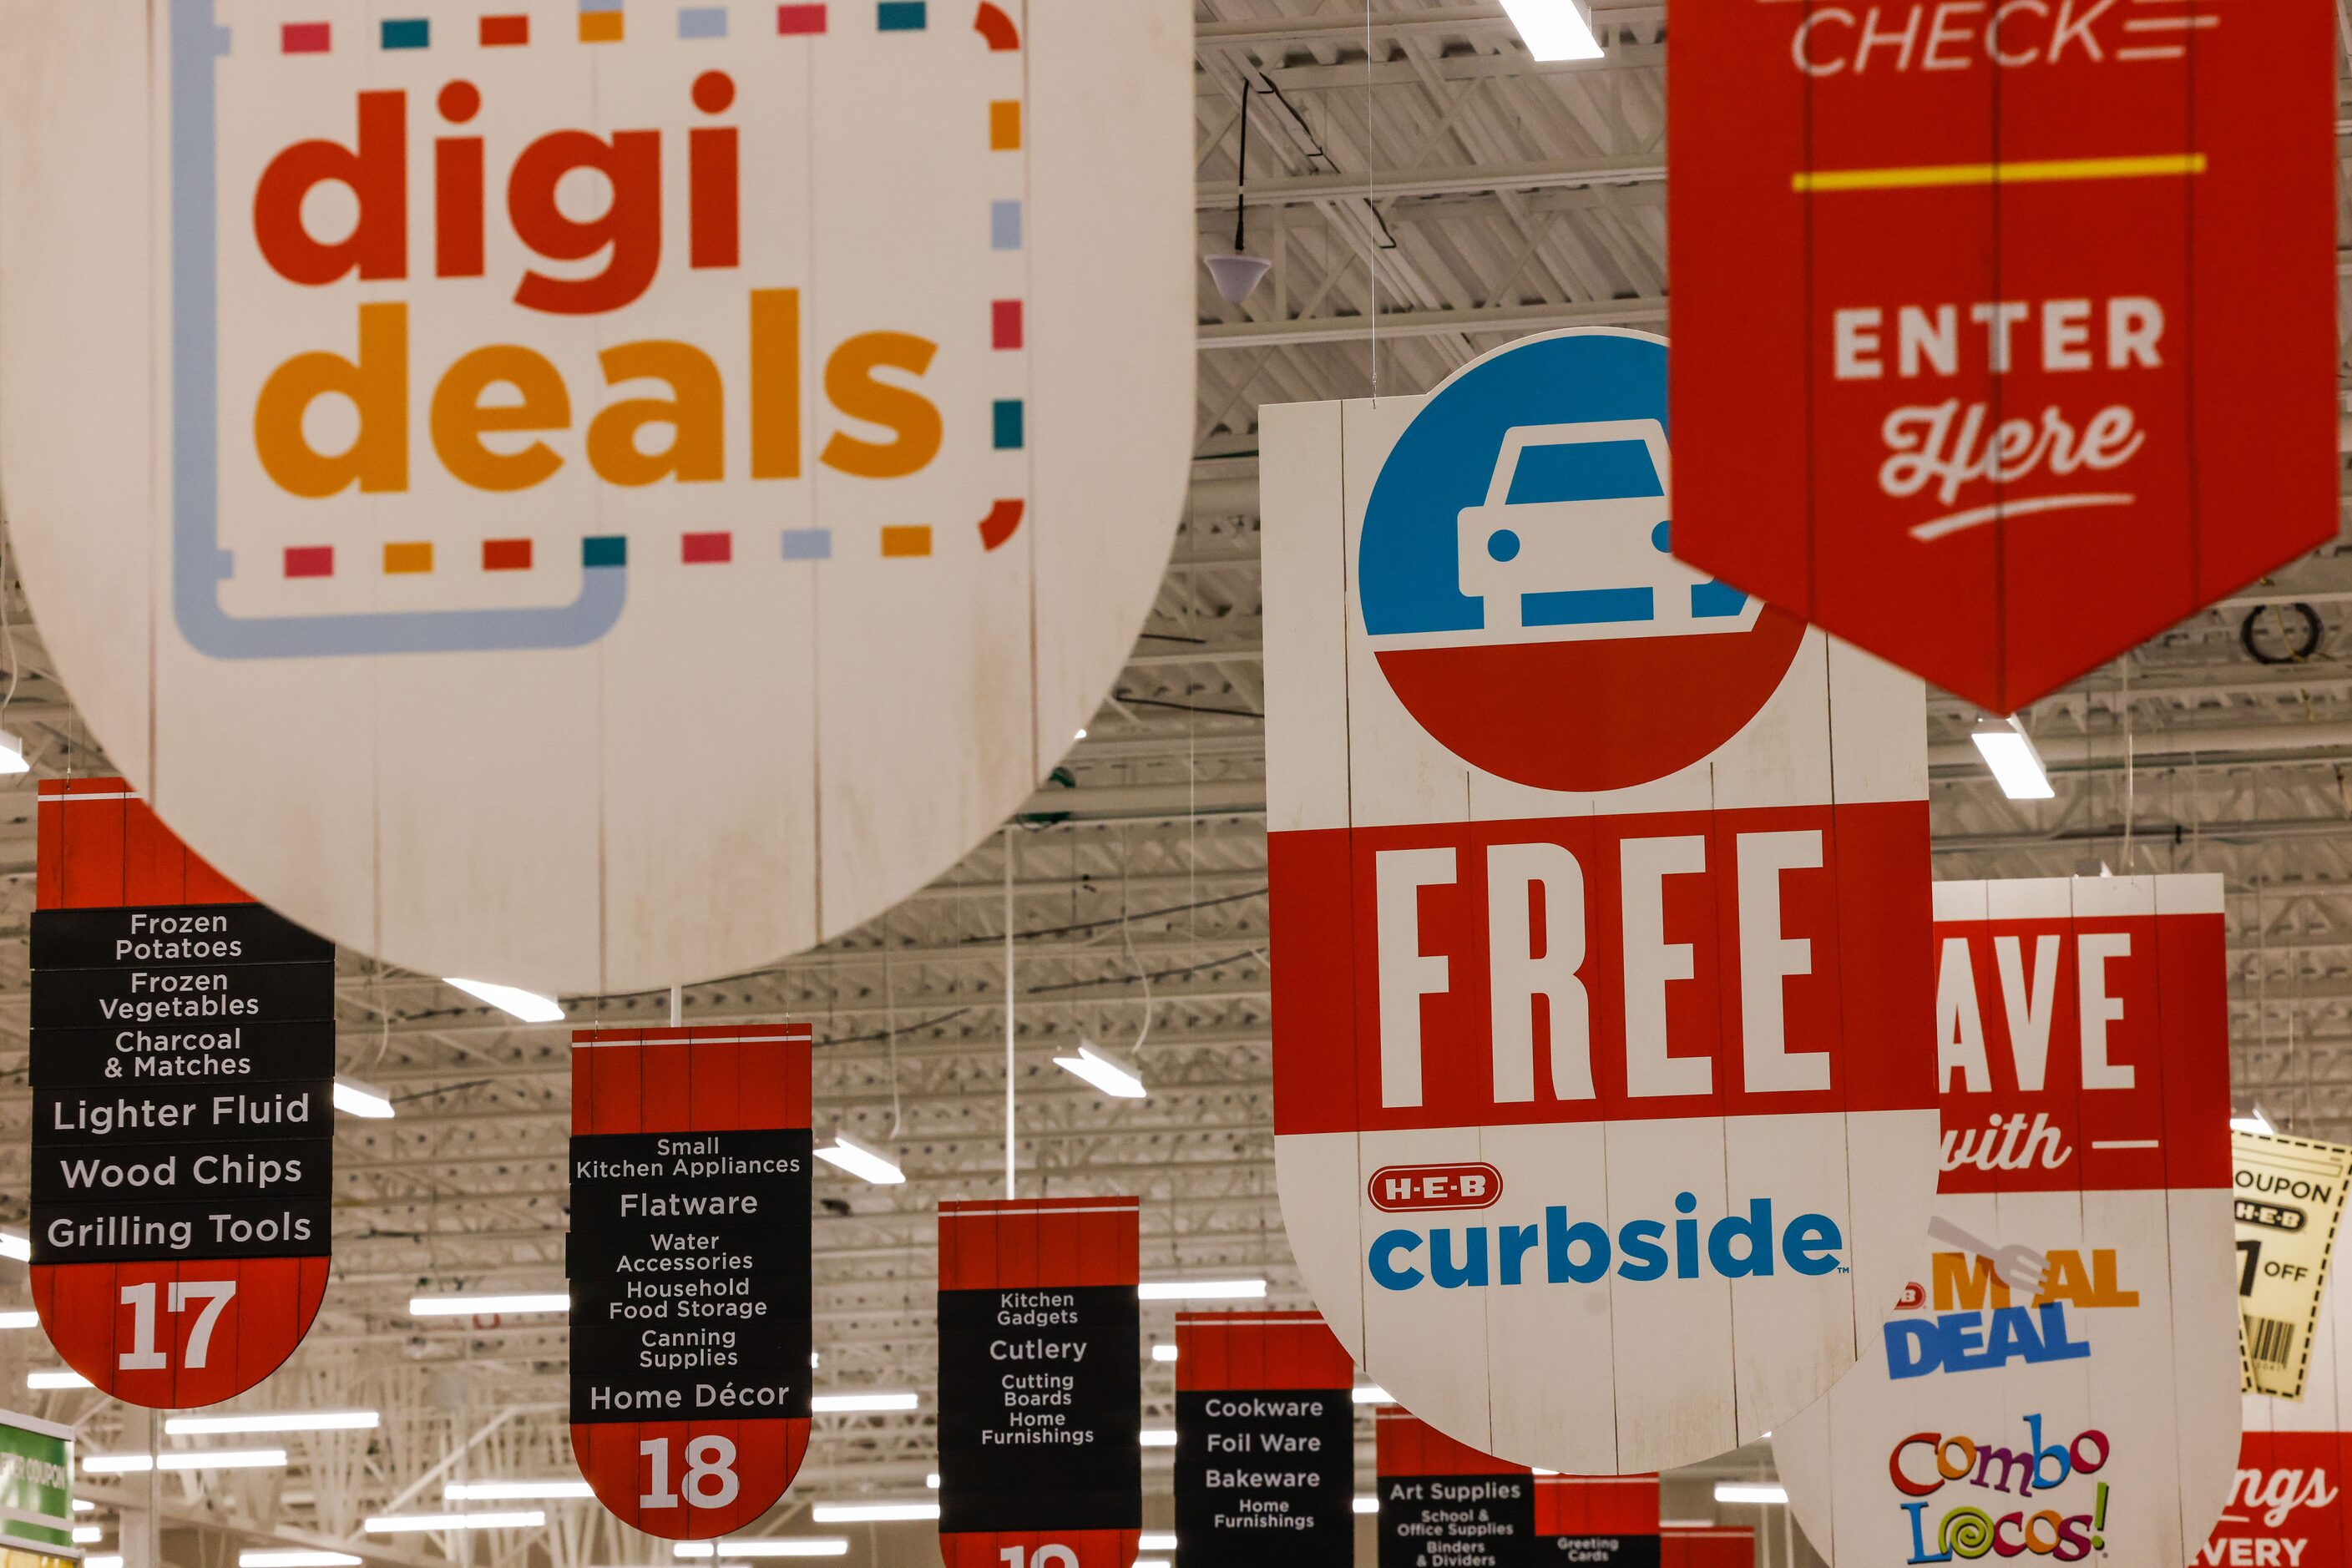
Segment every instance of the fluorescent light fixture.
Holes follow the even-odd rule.
[[[1154,1363],[1174,1363],[1179,1358],[1178,1347],[1172,1343],[1154,1344],[1151,1348],[1151,1358]]]
[[[0,1310],[0,1330],[19,1330],[31,1329],[38,1326],[38,1315],[37,1310]]]
[[[1171,1568],[1171,1561],[1164,1559],[1138,1558],[1132,1568]]]
[[[866,1413],[914,1411],[919,1405],[919,1395],[913,1393],[886,1392],[870,1392],[856,1394],[818,1394],[811,1397],[812,1413]]]
[[[535,1528],[544,1525],[545,1516],[541,1510],[495,1512],[462,1513],[374,1517],[365,1520],[363,1529],[367,1533],[402,1533],[501,1529]]]
[[[76,1498],[71,1500],[72,1511],[76,1513],[95,1512],[98,1505],[92,1500]]]
[[[540,1024],[560,1022],[566,1016],[560,1005],[552,999],[518,988],[486,982],[454,977],[445,979],[445,983],[526,1023]]]
[[[166,1419],[165,1430],[168,1435],[185,1436],[375,1429],[380,1424],[379,1413],[372,1411],[287,1412],[256,1411],[201,1416],[174,1416]]]
[[[1785,1488],[1778,1484],[1763,1483],[1717,1482],[1714,1488],[1715,1500],[1719,1503],[1748,1506],[1784,1505],[1788,1500]]]
[[[711,1558],[715,1556],[715,1547],[709,1542],[687,1542],[675,1543],[672,1549],[674,1557],[679,1559]]]
[[[1125,1099],[1144,1099],[1149,1092],[1139,1076],[1132,1070],[1106,1054],[1090,1042],[1082,1041],[1076,1056],[1053,1058],[1055,1064],[1109,1096]]]
[[[1262,1279],[1250,1279],[1147,1281],[1138,1287],[1139,1299],[1146,1300],[1264,1300],[1267,1293],[1267,1283]]]
[[[237,1557],[238,1568],[358,1568],[362,1560],[356,1555],[331,1551],[298,1549],[261,1549],[242,1551]]]
[[[1396,1403],[1385,1389],[1377,1385],[1362,1385],[1351,1389],[1351,1403],[1360,1405],[1373,1405],[1392,1404]]]
[[[338,1076],[333,1082],[333,1109],[347,1114],[365,1119],[392,1119],[396,1112],[389,1096],[380,1089],[352,1079]]]
[[[75,1526],[72,1530],[72,1539],[75,1543],[79,1544],[96,1543],[102,1539],[104,1531],[101,1526]]]
[[[940,1505],[934,1501],[880,1503],[816,1503],[812,1509],[812,1521],[820,1524],[938,1521],[940,1516]]]
[[[1359,1515],[1367,1515],[1377,1514],[1379,1508],[1377,1496],[1370,1494],[1357,1494],[1352,1500],[1352,1511]]]
[[[30,771],[31,763],[23,756],[23,741],[11,732],[0,730],[0,775],[22,774]]]
[[[11,1232],[0,1231],[0,1258],[29,1262],[31,1257],[31,1244],[27,1237]]]
[[[97,1455],[83,1457],[79,1461],[81,1468],[91,1474],[146,1473],[159,1468],[165,1472],[218,1469],[282,1468],[288,1464],[288,1455],[282,1448],[239,1450],[192,1450],[163,1453],[160,1461],[149,1454]]]
[[[796,1538],[727,1539],[717,1543],[717,1552],[728,1558],[836,1557],[847,1555],[848,1541],[845,1538]],[[705,1556],[713,1552],[709,1543],[698,1543],[701,1550],[689,1553],[686,1549],[689,1543],[678,1543],[673,1550],[679,1556]]]
[[[1087,729],[1080,728],[1076,732],[1074,740],[1082,742],[1087,738]]]
[[[886,1185],[902,1184],[906,1178],[899,1165],[883,1153],[844,1134],[835,1132],[834,1146],[815,1149],[815,1156],[841,1170],[874,1184]]]
[[[412,1317],[436,1317],[547,1313],[568,1313],[571,1302],[567,1292],[499,1295],[459,1295],[410,1298],[408,1311]]]
[[[935,1490],[940,1489],[940,1475],[935,1471],[926,1475],[926,1485],[929,1489]]]
[[[2006,796],[2014,800],[2044,800],[2055,797],[2042,759],[2016,717],[2002,720],[1986,718],[1972,730],[1971,738]]]
[[[1175,1447],[1177,1441],[1177,1435],[1173,1428],[1143,1428],[1139,1435],[1139,1445],[1144,1447]]]
[[[84,1568],[123,1568],[124,1559],[121,1553],[86,1555],[83,1560]]]
[[[2255,1107],[2245,1116],[2232,1116],[2229,1121],[2232,1131],[2266,1137],[2275,1135],[2275,1130],[2264,1113],[2259,1107]]]
[[[446,1484],[444,1488],[445,1500],[452,1501],[500,1501],[584,1499],[593,1497],[593,1486],[583,1480],[551,1479],[546,1480],[499,1481]]]
[[[1149,1552],[1171,1552],[1176,1549],[1177,1538],[1173,1532],[1156,1532],[1145,1531],[1139,1538],[1139,1550]]]
[[[1536,61],[1594,59],[1602,58],[1602,50],[1590,23],[1588,5],[1580,0],[1503,0],[1504,8]]]
[[[54,1390],[93,1387],[92,1384],[78,1373],[68,1370],[45,1370],[28,1372],[26,1382],[29,1390]]]

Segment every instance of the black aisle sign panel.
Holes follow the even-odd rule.
[[[942,1529],[951,1532],[1020,1531],[1034,1528],[1036,1477],[1048,1469],[1060,1482],[1055,1523],[1066,1530],[1118,1530],[1134,1527],[1133,1489],[1140,1425],[1139,1312],[1136,1288],[1132,1285],[942,1291],[940,1296],[941,1447],[961,1453],[964,1483],[941,1500],[955,1507]]]
[[[334,947],[258,904],[238,904],[40,910],[32,916],[33,1254],[36,1264],[216,1259],[327,1253],[331,1185]]]
[[[1348,1568],[1355,1560],[1353,1360],[1317,1312],[1237,1310],[1179,1313],[1176,1321],[1177,1448],[1175,1468],[1176,1568]]]
[[[572,1142],[572,1211],[567,1268],[572,1288],[572,1407],[575,1420],[662,1420],[712,1415],[761,1418],[806,1417],[813,1330],[803,1305],[811,1300],[811,1131],[794,1129],[576,1136]]]

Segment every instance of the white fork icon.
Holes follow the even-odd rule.
[[[2039,1294],[2048,1260],[2042,1253],[2019,1243],[1997,1247],[1979,1239],[1950,1219],[1939,1215],[1932,1218],[1927,1233],[1932,1239],[1947,1242],[1990,1260],[1995,1273],[2011,1289]]]

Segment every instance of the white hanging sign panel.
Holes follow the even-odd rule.
[[[1775,1427],[1773,1451],[1797,1521],[1823,1559],[1853,1568],[1996,1556],[2137,1565],[2187,1563],[2221,1514],[2240,1447],[2230,1181],[2227,965],[2221,878],[2170,876],[1937,883],[1936,1038],[1943,1109],[1943,1172],[1926,1273],[1911,1281],[1878,1342],[1823,1402]]]
[[[1095,711],[1151,604],[1181,500],[1192,416],[1192,25],[1177,0],[835,0],[831,5],[656,0],[5,0],[0,10],[0,434],[10,521],[47,643],[109,753],[177,833],[241,886],[312,930],[411,968],[564,993],[637,991],[757,966],[856,925],[948,868],[1017,806]]]
[[[1263,414],[1265,618],[1278,1183],[1291,1243],[1316,1303],[1369,1374],[1447,1437],[1516,1463],[1587,1476],[1674,1468],[1732,1448],[1818,1398],[1853,1362],[1916,1267],[1935,1181],[1924,713],[1919,683],[1673,561],[1664,341],[1597,330],[1528,338],[1474,362],[1427,397],[1269,408]]]

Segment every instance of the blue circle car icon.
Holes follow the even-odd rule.
[[[1670,463],[1665,431],[1658,419],[1645,418],[1512,426],[1504,436],[1484,503],[1459,511],[1458,563],[1461,593],[1483,600],[1488,634],[1543,628],[1549,638],[1569,639],[1742,632],[1753,626],[1761,603],[1706,577],[1668,555]]]

